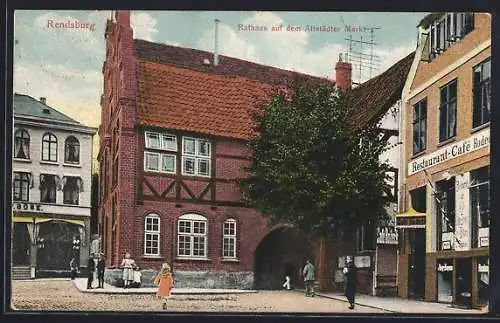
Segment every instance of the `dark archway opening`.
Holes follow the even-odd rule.
[[[39,233],[38,235],[39,239],[43,239],[43,243],[38,243],[37,261],[37,265],[40,270],[52,270],[69,271],[69,264],[72,257],[73,237],[79,236],[78,225],[73,224],[61,221],[49,221],[40,224]]]
[[[304,283],[301,275],[301,271],[307,259],[309,259],[314,262],[312,245],[309,240],[304,234],[293,228],[287,227],[281,227],[269,233],[261,242],[257,248],[255,255],[254,289],[268,290],[283,289],[283,285],[286,276],[289,276],[292,288],[303,288]]]
[[[12,262],[14,266],[24,266],[29,265],[30,259],[30,247],[31,241],[27,226],[25,223],[14,223],[13,227],[12,236]]]

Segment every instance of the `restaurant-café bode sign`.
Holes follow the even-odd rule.
[[[434,152],[411,161],[408,165],[408,174],[409,176],[444,162],[458,157],[479,149],[490,146],[490,130],[486,129],[464,140],[446,146]]]

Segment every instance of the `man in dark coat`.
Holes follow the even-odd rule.
[[[87,289],[92,289],[93,276],[94,274],[95,269],[95,265],[93,257],[93,255],[92,253],[89,257],[87,265],[88,273]]]
[[[343,271],[345,276],[345,295],[350,305],[348,309],[354,309],[355,297],[357,278],[357,269],[352,258],[348,256],[346,262],[347,262],[346,266]]]
[[[99,257],[97,265],[98,286],[98,288],[104,288],[104,281],[105,263],[105,259],[103,254],[100,254]]]

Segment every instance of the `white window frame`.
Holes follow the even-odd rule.
[[[208,220],[203,215],[192,213],[188,213],[190,214],[185,214],[178,218],[177,223],[177,257],[187,259],[207,259],[208,257],[207,253],[208,249]],[[204,244],[203,255],[193,255],[194,247],[194,237],[204,237]],[[180,243],[181,237],[189,237],[189,254],[187,255],[180,253]],[[204,223],[204,233],[194,233],[194,223]],[[181,226],[181,222],[185,222],[189,223],[190,227],[190,232],[181,232],[180,228]]]
[[[176,172],[176,155],[172,154],[156,152],[149,151],[145,151],[144,154],[144,170],[150,172],[167,173],[171,174],[175,174]],[[158,160],[158,169],[154,169],[150,168],[147,162],[147,157],[148,155],[152,155],[157,156]],[[173,170],[163,170],[163,160],[169,157],[173,157],[174,161],[173,166],[174,164]]]
[[[160,249],[161,243],[160,239],[161,227],[161,221],[160,216],[154,213],[150,213],[145,217],[144,224],[144,255],[147,256],[160,256]],[[149,254],[147,251],[147,247],[148,235],[157,237],[158,244],[156,253],[150,252]],[[151,226],[152,226],[151,230],[148,230],[148,220],[152,220]],[[158,226],[157,230],[154,230],[153,226],[156,225],[152,222],[155,220],[157,221],[157,226]],[[149,248],[154,249],[153,245]],[[152,239],[151,242],[153,241]]]
[[[210,140],[203,138],[199,138],[184,136],[182,138],[182,175],[187,176],[211,177],[211,173],[212,167],[211,162],[212,148],[212,144]],[[194,154],[185,152],[186,147],[185,140],[194,140],[195,150]],[[185,164],[188,159],[194,160],[194,169],[193,173],[186,172]],[[208,164],[208,174],[201,174],[199,165],[201,161],[206,161]],[[200,153],[200,143],[208,143],[208,154],[204,155]]]
[[[237,223],[235,219],[231,218],[224,221],[222,231],[223,235],[222,240],[222,255],[223,259],[237,259]],[[225,248],[224,239],[228,239],[233,241],[233,246],[232,250],[226,250]],[[226,229],[226,225],[233,226],[234,232],[233,230],[233,234],[229,233],[226,234],[225,229]],[[233,256],[227,255],[226,255],[226,251],[232,252]]]
[[[166,133],[162,133],[150,131],[146,131],[144,136],[145,140],[145,149],[150,149],[163,150],[168,151],[177,152],[177,136],[172,134]],[[158,136],[158,139],[159,143],[158,147],[152,147],[149,145],[148,136],[150,135],[154,135]],[[166,147],[165,144],[164,139],[167,138],[173,139],[174,145],[173,147]]]

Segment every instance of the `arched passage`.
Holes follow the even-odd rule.
[[[67,270],[72,256],[73,237],[79,236],[79,226],[77,225],[61,221],[48,221],[40,224],[38,238],[43,240],[43,244],[39,244],[37,255],[37,265],[40,269],[55,270]]]
[[[294,228],[288,227],[281,227],[272,231],[261,241],[256,250],[255,256],[254,289],[282,289],[285,277],[290,275],[291,281],[292,287],[303,287],[303,282],[300,273],[307,259],[314,261],[313,256],[313,250],[311,244],[306,236]]]

